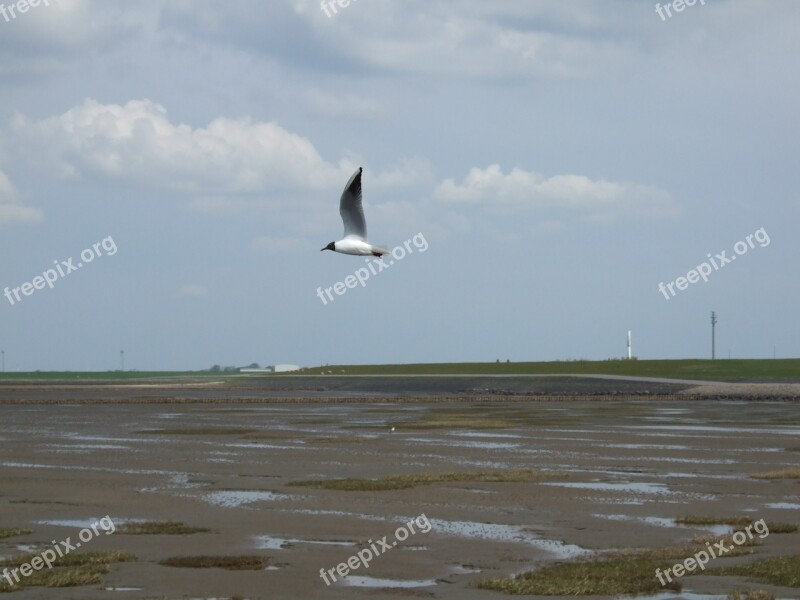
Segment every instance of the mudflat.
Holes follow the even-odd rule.
[[[21,385],[0,387],[0,529],[21,528],[32,532],[0,539],[0,557],[43,550],[107,516],[115,523],[115,533],[97,535],[76,552],[124,551],[137,559],[113,564],[101,583],[69,588],[26,587],[8,598],[503,598],[504,594],[475,587],[481,581],[527,572],[558,561],[578,560],[612,550],[678,545],[700,534],[723,535],[730,527],[675,524],[677,517],[747,515],[756,520],[799,524],[800,484],[793,478],[759,479],[754,474],[800,468],[800,415],[797,402],[680,398],[689,385],[663,382],[594,381],[594,389],[556,388],[566,380],[539,382],[548,389],[535,397],[524,384],[497,379],[450,384],[389,381],[378,378],[331,389],[328,383],[259,386],[255,384],[116,386]],[[738,586],[770,590],[780,598],[799,598],[800,591],[706,573],[681,577],[685,594],[667,591],[651,598],[720,598]],[[766,535],[747,557],[716,559],[712,567],[798,553],[800,533]],[[165,558],[207,556],[266,558],[266,566],[251,570],[165,566]],[[124,524],[171,520],[208,531],[173,535],[124,533]],[[373,558],[341,575],[336,567],[369,547]],[[356,480],[335,490],[307,484],[336,479]],[[401,489],[382,489],[372,481],[395,476]]]

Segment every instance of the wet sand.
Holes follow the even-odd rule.
[[[177,520],[212,532],[178,536],[102,535],[90,542],[92,551],[117,550],[136,554],[138,562],[113,565],[103,585],[66,589],[29,588],[8,598],[407,598],[500,598],[504,595],[470,587],[482,579],[520,573],[546,563],[616,548],[654,547],[683,542],[709,528],[675,527],[671,520],[686,513],[719,516],[744,513],[771,521],[799,523],[800,486],[796,480],[752,480],[750,473],[800,466],[800,452],[785,450],[800,445],[800,415],[797,402],[698,400],[688,384],[611,380],[575,391],[579,378],[541,381],[549,393],[576,393],[571,400],[552,398],[517,381],[405,382],[360,379],[330,390],[330,382],[278,383],[184,387],[0,385],[0,527],[32,528],[31,535],[0,540],[0,556],[70,537],[91,521],[109,514],[117,525],[127,520]],[[564,473],[553,481],[504,483],[448,482],[395,491],[349,492],[286,485],[298,480],[521,468]],[[433,529],[416,533],[338,583],[326,587],[318,572],[346,561],[368,540],[393,539],[396,528],[424,512]],[[271,568],[259,572],[171,568],[156,564],[165,557],[257,554],[269,557]],[[495,429],[403,427],[444,410],[480,415],[524,417],[524,424]],[[717,577],[683,577],[684,589],[710,599],[729,593],[739,581]],[[796,554],[800,534],[768,535],[756,557]],[[141,433],[145,431],[228,428],[251,430],[233,435]],[[755,586],[773,590],[781,598],[800,598],[798,590]],[[398,397],[414,402],[387,402]],[[659,598],[688,597],[670,593]]]

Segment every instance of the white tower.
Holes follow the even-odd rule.
[[[628,360],[632,360],[632,349],[631,336],[631,332],[632,331],[628,330],[627,335],[627,348]]]

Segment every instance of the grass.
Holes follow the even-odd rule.
[[[766,522],[767,527],[771,535],[772,534],[784,534],[793,533],[798,531],[798,526],[794,524],[786,523]]]
[[[799,452],[800,452],[800,446],[792,446],[794,447],[789,447],[785,448],[786,451]]]
[[[800,479],[800,468],[787,468],[787,469],[750,474],[752,478],[759,479],[773,480],[778,479]]]
[[[121,552],[112,551],[106,552],[70,553],[56,559],[53,563],[53,568],[62,567],[69,567],[106,564],[113,563],[135,561],[137,557]],[[29,562],[35,557],[39,555],[34,553],[25,553],[6,558],[0,561],[0,566],[5,567],[17,567]]]
[[[159,562],[159,565],[180,568],[219,568],[229,570],[262,570],[268,566],[268,557],[253,555],[247,555],[245,556],[196,556],[174,557],[168,558]]]
[[[392,423],[398,430],[432,430],[441,429],[450,430],[459,429],[482,430],[495,430],[529,426],[554,426],[572,424],[574,420],[570,421],[569,416],[562,414],[553,414],[539,406],[489,406],[478,405],[467,408],[435,407],[418,416],[412,421]],[[384,424],[380,429],[386,429]],[[370,430],[375,426],[369,426]]]
[[[188,526],[181,522],[171,521],[152,521],[140,523],[128,523],[119,527],[118,534],[139,535],[184,535],[209,532],[211,529],[192,527]]]
[[[744,515],[720,517],[713,517],[692,515],[680,517],[675,519],[676,524],[705,526],[714,525],[729,525],[741,530],[754,522],[752,517]],[[798,530],[798,526],[790,523],[770,522],[764,522],[770,534],[778,534],[793,533]]]
[[[663,588],[655,575],[657,569],[665,570],[706,548],[706,542],[724,539],[729,547],[732,543],[730,536],[719,538],[698,535],[690,544],[651,549],[618,551],[606,554],[601,557],[547,565],[539,569],[507,579],[503,578],[484,580],[477,587],[517,595],[567,596],[641,594],[654,594],[666,590],[681,591],[681,584],[676,577]],[[735,546],[725,557],[740,556],[751,553],[748,549]],[[748,540],[743,546],[756,545],[756,540]]]
[[[0,527],[0,539],[1,539],[32,534],[32,530],[19,528],[13,528],[1,529]]]
[[[728,550],[721,558],[729,558],[743,556],[753,553],[749,548],[762,545],[761,539],[757,534],[753,534],[752,540],[749,536],[741,545],[733,541],[733,533],[722,537],[711,535],[695,536],[691,542],[698,545],[693,553],[699,550],[707,550],[707,545],[713,545],[715,542],[724,541]]]
[[[301,370],[294,375],[320,374],[330,371],[338,375],[469,375],[517,374],[521,375],[576,374],[597,374],[736,381],[758,379],[800,379],[800,359],[752,359],[714,360],[683,359],[679,360],[631,360],[530,362],[496,363],[451,363],[383,365],[332,365]]]
[[[785,587],[800,587],[800,555],[766,558],[749,564],[713,569],[710,573],[717,575],[745,577],[752,578],[760,583]]]
[[[237,373],[201,371],[176,372],[170,371],[156,371],[150,372],[128,371],[80,372],[34,371],[32,372],[8,372],[0,374],[0,382],[20,380],[31,381],[64,381],[79,382],[112,381],[122,382],[131,381],[161,381],[182,383],[203,382],[210,380],[216,381],[241,376]]]
[[[0,592],[18,591],[26,587],[69,587],[100,584],[108,571],[111,563],[135,561],[137,557],[119,552],[94,552],[92,553],[71,553],[59,558],[53,563],[53,567],[48,570],[44,564],[41,570],[35,570],[27,577],[20,576],[20,585],[10,586],[6,579],[0,579]],[[13,569],[29,563],[39,555],[27,553],[10,557],[0,561],[0,570],[8,568],[10,574]]]
[[[654,575],[657,567],[663,570],[688,555],[686,548],[666,548],[656,557],[649,551],[642,551],[628,554],[623,553],[596,559],[552,564],[510,579],[501,578],[482,581],[478,588],[518,595],[568,596],[638,594],[654,594],[667,589],[680,592],[681,586],[677,579],[663,587]]]
[[[576,374],[601,374],[730,381],[755,380],[800,380],[800,359],[735,359],[719,360],[681,359],[677,360],[608,360],[598,361],[576,360],[541,362],[434,363],[429,364],[365,365],[333,365],[303,369],[293,373],[264,375],[270,378],[318,375],[329,372],[341,375],[476,375],[517,374],[521,375]],[[202,371],[176,372],[135,372],[131,371],[83,372],[17,372],[0,374],[0,382],[20,380],[27,381],[72,381],[82,382],[105,381],[153,381],[180,382],[228,381],[254,377],[248,374]]]
[[[322,489],[349,491],[381,491],[405,489],[438,483],[447,482],[530,482],[567,478],[568,474],[557,472],[536,472],[530,469],[508,469],[499,470],[472,472],[458,472],[431,474],[412,474],[387,476],[376,479],[363,479],[357,478],[301,481],[288,482],[290,486],[311,487]]]
[[[775,595],[769,591],[763,590],[748,590],[741,592],[737,589],[728,595],[728,600],[775,600]]]

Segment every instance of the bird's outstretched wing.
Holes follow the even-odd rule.
[[[344,224],[344,237],[355,236],[363,240],[367,240],[367,229],[362,204],[362,196],[361,177],[363,169],[360,166],[347,183],[341,197],[340,204],[340,214]]]

